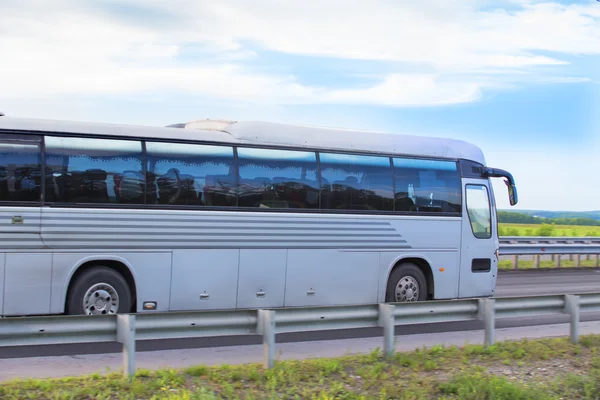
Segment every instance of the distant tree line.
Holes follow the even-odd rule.
[[[582,226],[600,226],[600,221],[590,218],[544,218],[516,212],[498,211],[498,221],[501,223],[533,224],[575,225]]]

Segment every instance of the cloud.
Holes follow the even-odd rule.
[[[84,0],[58,0],[51,2],[24,0],[13,4],[0,3],[0,54],[4,55],[0,68],[0,99],[36,97],[139,94],[172,91],[238,101],[278,104],[303,103],[368,104],[397,106],[425,106],[471,102],[480,99],[485,91],[517,87],[527,82],[582,82],[587,76],[571,76],[571,55],[600,55],[600,8],[597,4],[573,5],[532,1],[513,1],[510,8],[496,8],[491,1],[481,7],[473,0],[373,0],[350,3],[341,0],[296,2],[225,0],[217,2],[182,0],[167,3],[156,0],[105,1],[101,3]],[[358,60],[385,63],[386,67],[373,83],[336,88],[331,85],[309,83],[307,69],[279,64],[277,58],[261,59],[263,52],[306,58],[301,65],[310,64],[310,60],[341,60],[348,65]],[[344,75],[343,64],[339,64],[339,75]]]
[[[365,103],[390,106],[406,106],[456,104],[474,101],[481,96],[481,89],[485,84],[481,82],[475,82],[439,79],[435,76],[430,74],[394,74],[388,76],[379,84],[367,89],[347,90],[335,90],[328,93],[322,101],[333,103],[351,103],[356,104]]]

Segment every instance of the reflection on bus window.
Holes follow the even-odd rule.
[[[238,148],[239,166],[238,206],[243,207],[313,209],[319,208],[319,190],[317,176],[317,169],[316,154],[312,152],[279,150],[247,148]]]
[[[461,185],[460,174],[456,162],[405,158],[393,158],[395,186],[395,210],[403,212],[442,212],[461,213]]]
[[[127,203],[140,204],[144,203],[143,159],[141,142],[125,140],[109,140],[103,139],[55,137],[47,136],[45,140],[46,158],[46,201],[51,202],[74,203]]]
[[[341,154],[320,153],[322,200],[322,208],[336,210],[376,210],[393,211],[393,188],[392,171],[389,157]]]
[[[148,142],[146,145],[148,165],[147,203],[151,204],[213,206],[236,206],[235,188],[236,180],[234,166],[233,148],[228,146],[196,145],[189,144]]]
[[[38,143],[32,142],[5,140],[0,140],[0,201],[5,202],[40,202],[41,180],[41,164],[40,147]]]

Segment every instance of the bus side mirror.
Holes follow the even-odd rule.
[[[511,206],[513,206],[517,204],[518,200],[517,190],[515,184],[511,184],[509,180],[507,179],[504,181],[508,188],[509,200]]]

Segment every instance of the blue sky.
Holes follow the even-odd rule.
[[[600,68],[600,1],[564,1],[526,0],[399,0],[278,2],[273,0],[174,1],[170,3],[153,0],[94,1],[88,0],[58,0],[51,2],[27,0],[15,3],[0,2],[0,53],[7,55],[0,64],[0,111],[16,116],[159,125],[208,118],[309,124],[457,138],[473,142],[483,148],[490,166],[511,170],[516,179],[521,200],[516,209],[587,210],[600,209],[600,180],[593,172],[600,170]],[[500,182],[494,185],[499,208],[508,208],[505,186]]]

